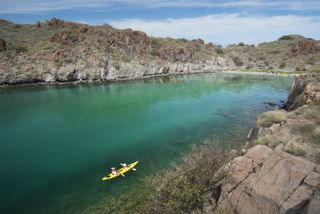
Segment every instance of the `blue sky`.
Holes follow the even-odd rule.
[[[272,41],[285,34],[299,34],[317,39],[320,39],[320,0],[243,0],[239,1],[229,0],[224,1],[214,0],[100,0],[0,0],[0,18],[8,19],[20,23],[34,23],[38,20],[42,21],[53,17],[57,17],[62,19],[96,25],[107,23],[121,29],[128,28],[145,31],[149,35],[155,36],[192,39],[195,38],[202,38],[207,42],[213,42],[225,45],[232,43],[244,42],[251,44],[256,44],[263,41]]]

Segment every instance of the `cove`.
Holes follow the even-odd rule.
[[[190,148],[191,144],[199,144],[208,138],[217,137],[221,143],[244,142],[248,130],[254,125],[257,115],[267,110],[265,102],[279,103],[281,99],[286,101],[291,83],[291,78],[262,75],[232,74],[200,74],[176,76],[101,85],[80,85],[71,87],[23,88],[4,89],[0,91],[0,213],[86,213],[97,211],[95,204],[103,204],[104,200],[108,200],[135,188],[143,177],[168,166]],[[101,178],[108,172],[112,166],[118,167],[121,162],[129,163],[139,160],[138,171],[110,182],[102,182]]]

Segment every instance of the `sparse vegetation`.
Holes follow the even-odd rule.
[[[279,67],[281,69],[285,68],[286,67],[286,63],[284,62],[282,62]]]
[[[215,50],[217,54],[222,55],[224,54],[223,50],[220,48],[216,48]]]
[[[254,145],[268,145],[269,141],[269,137],[267,136],[264,136],[260,137],[253,142]]]
[[[278,111],[274,111],[266,112],[260,115],[257,120],[257,125],[263,127],[268,127],[274,124],[280,123],[286,121],[286,114],[282,111],[276,110]]]
[[[285,35],[281,37],[280,36],[279,40],[292,40],[293,38],[293,37],[289,35]]]
[[[13,51],[18,54],[21,53],[23,53],[28,51],[28,48],[26,46],[14,44],[15,43],[9,43],[8,45],[8,49],[9,51]]]
[[[291,145],[285,147],[285,151],[293,155],[298,156],[304,156],[306,153],[307,152],[303,149],[297,146]]]
[[[182,163],[168,170],[159,173],[148,179],[148,186],[153,195],[148,202],[148,213],[161,213],[172,214],[181,213],[202,212],[202,207],[205,194],[216,187],[216,182],[221,179],[213,180],[214,175],[221,166],[231,159],[228,151],[217,144],[206,144],[201,147],[194,147],[192,153],[184,158]],[[222,173],[219,178],[223,177]]]

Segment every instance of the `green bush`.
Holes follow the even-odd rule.
[[[306,153],[307,152],[303,149],[299,147],[292,145],[288,146],[285,148],[285,151],[293,155],[298,156],[304,156]]]
[[[281,37],[280,36],[279,40],[291,40],[294,38],[289,35],[285,35]]]
[[[13,51],[17,53],[23,53],[28,51],[28,48],[25,46],[12,43],[9,43],[8,45],[8,49],[9,51]]]
[[[281,69],[285,68],[286,67],[286,63],[284,62],[282,62],[279,67]]]
[[[273,124],[281,123],[282,122],[286,121],[286,114],[283,112],[278,110],[276,111],[271,111],[263,113],[258,117],[257,121],[257,125],[263,127],[269,127]]]
[[[237,45],[239,46],[243,46],[246,45],[242,42],[241,42]]]
[[[213,180],[214,175],[221,166],[231,159],[231,157],[227,151],[227,150],[216,144],[206,144],[199,148],[193,148],[192,153],[184,158],[182,163],[176,166],[171,169],[160,172],[147,180],[148,188],[153,194],[153,195],[147,203],[147,213],[162,214],[162,213],[171,214],[198,212],[202,212],[202,206],[205,199],[205,193],[207,193],[216,187],[218,181],[223,177],[223,172],[217,180]]]
[[[312,135],[316,141],[317,140],[319,141],[316,143],[320,143],[320,127],[316,127],[313,131]]]
[[[269,140],[268,137],[264,136],[262,137],[260,137],[253,142],[254,145],[258,145],[256,144],[261,145],[268,145]]]
[[[224,54],[223,50],[220,48],[216,48],[215,50],[217,54],[222,55]]]

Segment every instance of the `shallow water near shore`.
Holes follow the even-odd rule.
[[[217,137],[221,143],[244,142],[246,134],[254,123],[257,115],[267,110],[265,102],[279,103],[287,98],[292,79],[283,77],[259,75],[237,74],[200,74],[196,75],[177,76],[102,85],[81,85],[72,87],[26,88],[0,89],[0,213],[102,213],[101,202],[116,199],[120,195],[132,190],[141,184],[141,179],[179,159],[184,152],[188,151],[191,144],[199,144],[208,138]],[[120,177],[109,182],[102,182],[101,178],[108,172],[112,166],[118,167],[121,162],[129,163],[139,160],[136,172],[129,172],[125,178]]]

